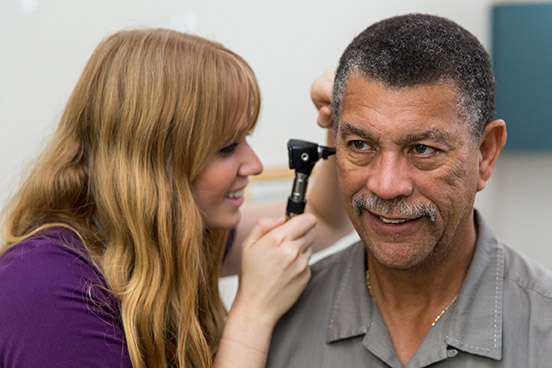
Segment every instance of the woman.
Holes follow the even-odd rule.
[[[93,53],[66,106],[54,136],[5,211],[4,232],[5,243],[0,260],[0,362],[3,367],[57,366],[188,367],[263,366],[273,325],[298,297],[310,275],[307,264],[315,237],[312,230],[316,222],[314,216],[307,214],[289,220],[264,218],[252,224],[256,209],[240,225],[240,208],[248,176],[260,173],[263,168],[244,138],[255,127],[261,98],[253,72],[242,58],[218,44],[179,32],[157,29],[118,32],[102,42]],[[227,258],[224,268],[231,272],[243,263],[238,295],[224,325],[226,314],[218,294],[218,277],[228,231],[238,226],[237,243]],[[321,209],[320,233],[325,234],[340,222],[326,216],[332,201]],[[313,188],[315,197],[325,190]]]

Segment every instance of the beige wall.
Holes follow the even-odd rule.
[[[158,26],[187,30],[223,43],[246,58],[257,73],[264,99],[260,125],[250,141],[267,167],[281,167],[286,165],[285,142],[291,137],[322,141],[323,135],[314,125],[315,112],[309,101],[309,87],[312,80],[326,68],[335,67],[339,56],[349,41],[368,24],[388,16],[410,12],[427,12],[449,17],[471,30],[489,47],[489,0],[391,0],[387,1],[325,0],[310,1],[292,0],[271,1],[261,0],[212,0],[208,1],[144,0],[73,0],[13,0],[0,5],[0,204],[4,201],[15,186],[23,163],[30,159],[47,134],[51,131],[77,78],[93,48],[103,37],[123,27]],[[548,224],[552,218],[548,210],[552,204],[552,153],[535,155],[511,155],[503,157],[490,184],[477,203],[501,238],[552,268],[551,228]]]

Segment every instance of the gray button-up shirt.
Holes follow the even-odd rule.
[[[430,330],[406,367],[552,367],[552,272],[530,260],[498,241],[488,226],[476,212],[475,218],[478,225],[478,237],[474,256],[457,299]],[[267,368],[283,368],[402,367],[379,311],[366,286],[365,277],[366,254],[363,244],[359,242],[341,252],[320,261],[312,266],[312,279],[296,304],[279,322],[274,332],[268,359]]]

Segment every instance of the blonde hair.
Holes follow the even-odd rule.
[[[192,194],[192,183],[202,169],[223,145],[242,138],[253,128],[259,114],[260,96],[256,79],[250,67],[242,58],[218,44],[198,37],[162,29],[120,31],[107,38],[95,49],[69,100],[53,137],[28,177],[9,204],[3,230],[6,241],[4,249],[47,227],[66,224],[81,236],[90,255],[100,268],[110,288],[121,304],[121,318],[133,367],[210,367],[218,345],[226,312],[218,294],[218,275],[227,231],[206,229]]]

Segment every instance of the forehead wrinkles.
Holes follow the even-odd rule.
[[[347,81],[344,92],[342,107],[342,114],[346,112],[373,114],[389,118],[398,117],[416,119],[416,117],[431,116],[437,117],[445,114],[448,115],[453,114],[457,121],[459,117],[458,106],[460,102],[458,90],[454,84],[446,81],[439,81],[426,85],[406,87],[396,87],[388,86],[376,80],[368,79],[358,76],[351,76]]]
[[[467,126],[461,120],[457,109],[458,95],[455,87],[447,83],[439,82],[431,85],[403,88],[398,89],[385,86],[380,82],[356,78],[352,78],[348,84],[346,90],[341,118],[337,125],[337,130],[341,137],[354,134],[367,139],[374,140],[380,135],[389,138],[394,135],[393,140],[398,144],[402,145],[410,142],[426,140],[449,146],[463,133],[462,129]]]
[[[351,75],[347,80],[344,87],[343,99],[352,96],[362,94],[363,97],[368,95],[371,101],[379,99],[385,99],[390,96],[390,103],[396,102],[397,105],[411,104],[416,105],[424,101],[430,104],[434,104],[434,98],[430,97],[424,99],[419,96],[428,96],[435,93],[437,96],[448,95],[457,104],[460,100],[460,95],[459,90],[454,82],[446,79],[442,79],[431,83],[408,86],[392,86],[375,79],[367,78],[357,75]]]

